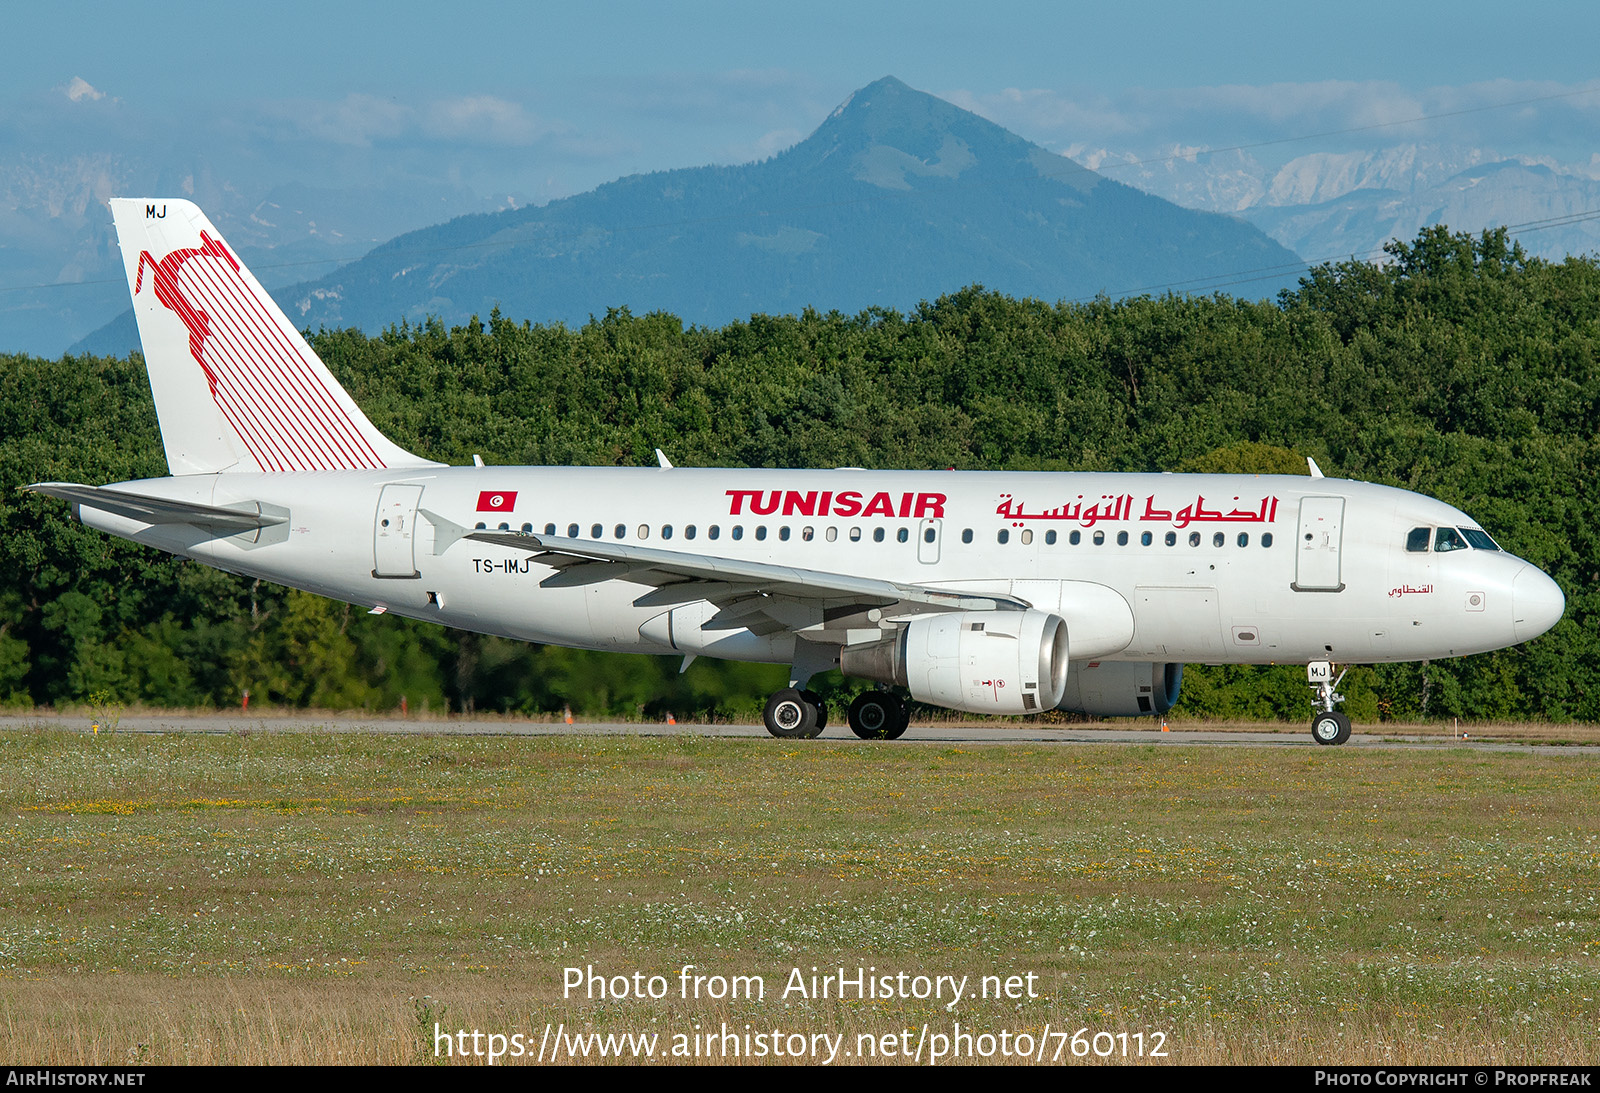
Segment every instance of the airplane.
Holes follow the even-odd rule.
[[[404,451],[376,429],[195,204],[171,198],[110,200],[131,291],[170,476],[102,486],[43,482],[24,488],[68,501],[83,524],[198,562],[392,614],[515,639],[591,649],[786,664],[790,683],[766,702],[763,724],[777,738],[815,738],[827,725],[828,709],[807,684],[830,669],[880,685],[851,703],[847,723],[863,739],[895,739],[905,732],[912,700],[969,713],[1023,715],[1063,709],[1101,716],[1162,716],[1178,701],[1183,663],[1306,664],[1317,744],[1342,745],[1352,734],[1334,665],[1457,657],[1525,642],[1549,630],[1564,613],[1563,592],[1543,571],[1505,551],[1462,510],[1414,492],[1357,481],[1301,476],[678,468],[659,452],[657,468],[449,466]]]

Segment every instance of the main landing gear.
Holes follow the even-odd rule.
[[[786,739],[810,739],[821,735],[827,723],[827,706],[813,691],[790,687],[775,693],[767,702],[762,719],[770,735]],[[849,707],[848,722],[855,735],[865,740],[893,740],[903,735],[909,723],[909,708],[903,700],[888,692],[872,691],[859,696]]]
[[[793,688],[787,688],[773,694],[769,699],[764,710],[764,723],[771,736],[788,739],[809,739],[820,735],[827,724],[827,711],[825,703],[812,691]]]
[[[1344,701],[1344,696],[1335,690],[1344,677],[1345,672],[1341,672],[1337,679],[1333,678],[1331,663],[1326,660],[1309,663],[1307,673],[1308,683],[1315,692],[1313,703],[1317,711],[1312,721],[1311,729],[1314,740],[1320,745],[1341,745],[1347,742],[1352,732],[1352,724],[1348,716],[1333,709],[1335,704]]]
[[[848,721],[852,730],[859,738],[869,740],[894,740],[904,734],[909,722],[909,709],[904,701],[891,693],[880,691],[871,691],[858,696],[852,703],[848,713]]]

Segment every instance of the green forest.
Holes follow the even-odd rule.
[[[1600,467],[1600,266],[1593,257],[1553,263],[1527,256],[1502,230],[1473,237],[1435,228],[1389,248],[1386,262],[1325,264],[1273,302],[1176,295],[1054,304],[969,288],[903,313],[760,315],[719,328],[687,327],[671,314],[612,311],[577,328],[519,322],[499,314],[458,327],[398,325],[373,338],[351,329],[314,332],[311,343],[381,431],[415,452],[448,463],[652,465],[659,446],[680,466],[861,467],[1304,473],[1308,455],[1329,475],[1391,484],[1437,497],[1472,513],[1504,547],[1550,572],[1569,598],[1566,618],[1529,645],[1459,660],[1354,668],[1342,689],[1354,720],[1481,719],[1600,720],[1600,510],[1595,483]],[[63,504],[16,488],[40,480],[104,483],[167,474],[142,359],[3,357],[0,386],[0,705],[23,707],[92,702],[165,707],[263,706],[386,710],[554,712],[618,716],[753,716],[786,669],[699,660],[680,677],[677,659],[589,653],[481,637],[396,618],[188,563],[76,525]],[[1303,719],[1311,712],[1303,668],[1187,667],[1177,717]],[[848,696],[860,685],[831,674],[814,685],[828,699]]]

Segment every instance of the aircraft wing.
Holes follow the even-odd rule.
[[[187,524],[210,529],[237,532],[253,530],[286,522],[286,517],[263,513],[252,502],[248,508],[225,508],[144,495],[118,490],[79,484],[50,482],[21,487],[24,491],[38,493],[68,501],[75,506],[85,506],[149,524]]]
[[[705,625],[706,629],[748,628],[759,634],[791,629],[813,640],[824,640],[850,629],[869,625],[864,613],[877,609],[879,619],[892,619],[942,611],[1027,610],[1029,603],[1007,596],[971,594],[872,578],[629,544],[502,531],[461,531],[459,537],[447,533],[438,540],[452,542],[458,537],[527,551],[558,571],[541,582],[546,587],[573,586],[618,579],[656,587],[635,599],[634,605],[670,607],[705,600],[720,608]],[[449,523],[424,510],[423,514],[438,526]]]

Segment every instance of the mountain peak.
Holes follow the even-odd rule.
[[[876,140],[919,131],[982,128],[1020,140],[1000,127],[933,95],[912,88],[893,76],[886,76],[852,93],[813,134],[813,138],[834,132]]]
[[[1032,176],[1036,172],[1053,177],[1076,176],[1069,181],[1083,189],[1099,177],[979,116],[928,93],[917,90],[888,75],[852,93],[808,138],[784,154],[790,164],[890,190],[925,189],[955,178]]]

